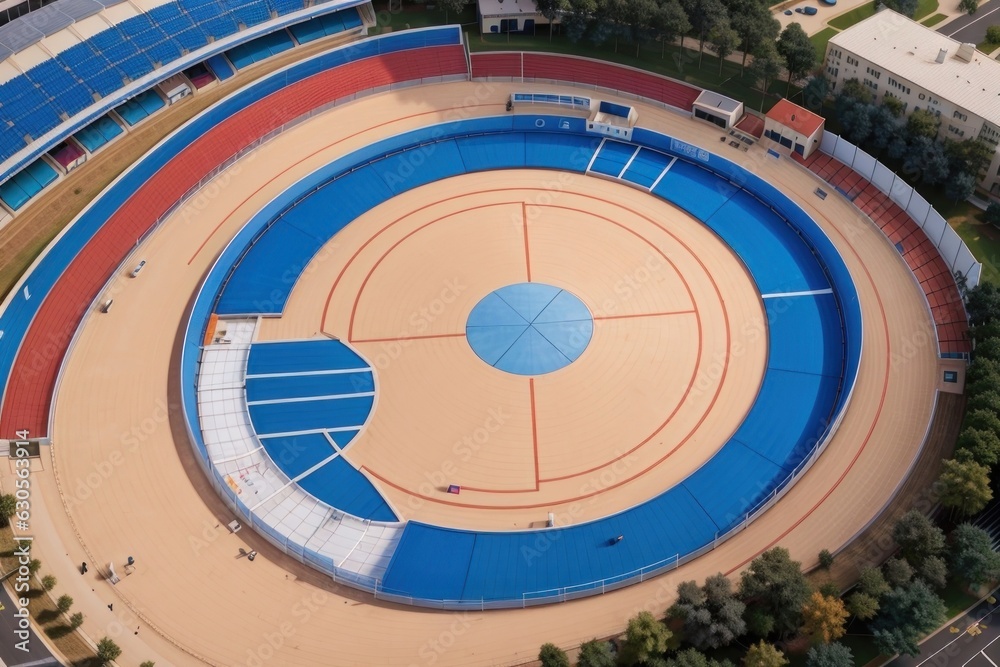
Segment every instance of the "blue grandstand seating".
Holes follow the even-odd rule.
[[[225,80],[234,76],[233,68],[223,54],[218,54],[206,60],[205,63],[220,81]]]
[[[121,134],[124,131],[120,125],[108,116],[103,116],[78,132],[75,137],[88,151],[93,152],[115,137]]]
[[[252,64],[270,57],[293,47],[294,43],[284,30],[279,30],[253,40],[238,45],[227,51],[226,55],[231,63],[238,69],[242,69]]]
[[[361,20],[357,10],[351,9],[328,14],[291,26],[290,30],[300,44],[306,43],[322,37],[336,34],[350,28],[361,26]]]
[[[142,93],[116,108],[115,111],[132,127],[159,109],[164,107],[165,103],[155,90],[150,89]]]
[[[57,178],[58,174],[45,160],[39,159],[29,165],[23,170],[4,183],[0,185],[0,198],[13,210],[17,210],[46,186]]]

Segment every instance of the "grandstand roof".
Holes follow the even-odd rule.
[[[1000,63],[972,48],[968,62],[957,56],[961,43],[890,10],[884,10],[831,37],[828,48],[838,47],[851,52],[939,97],[973,113],[996,125],[1000,125]],[[947,52],[942,62],[937,62],[941,51]]]

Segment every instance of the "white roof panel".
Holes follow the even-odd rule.
[[[925,89],[934,95],[982,117],[995,125],[1000,125],[1000,63],[974,49],[971,63],[955,57],[961,43],[890,10],[884,10],[832,37],[829,42],[830,47],[838,47],[856,54],[877,66]],[[941,50],[947,50],[943,63],[936,62]]]

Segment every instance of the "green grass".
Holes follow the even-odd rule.
[[[369,29],[369,34],[373,35],[406,29],[442,25],[446,23],[475,24],[477,20],[475,4],[467,5],[459,15],[454,12],[445,13],[441,8],[429,9],[424,4],[404,4],[401,9],[390,12],[385,2],[373,3],[376,15],[376,26]]]
[[[619,41],[617,53],[612,42],[596,46],[585,39],[575,43],[558,34],[551,39],[543,32],[536,36],[513,35],[479,35],[477,30],[466,34],[472,52],[506,50],[543,51],[594,58],[631,66],[716,91],[744,102],[748,108],[767,111],[786,91],[786,82],[782,80],[771,82],[768,88],[769,95],[765,96],[750,84],[749,80],[740,77],[740,65],[726,60],[720,76],[719,59],[706,50],[702,60],[702,67],[698,67],[699,58],[697,50],[668,45],[664,51],[658,43],[643,44],[637,58],[635,45]],[[789,96],[793,100],[802,91],[793,85]]]
[[[977,45],[976,48],[980,51],[986,54],[989,54],[996,49],[1000,48],[1000,44],[999,44],[985,40]]]
[[[938,13],[922,21],[922,24],[928,27],[931,27],[941,22],[948,17],[946,14]]]
[[[964,201],[956,203],[947,199],[938,189],[921,193],[959,235],[982,266],[981,280],[1000,285],[1000,230],[994,228],[983,221],[984,212]]]
[[[811,36],[810,39],[815,48],[818,60],[821,60],[825,57],[827,45],[830,38],[831,38],[839,32],[836,28],[828,27]]]
[[[956,578],[950,580],[945,588],[940,594],[945,603],[947,612],[947,618],[951,619],[957,616],[973,605],[979,602],[979,597],[973,594],[969,593],[965,583]]]
[[[861,21],[868,18],[874,14],[874,2],[864,2],[866,3],[829,21],[829,25],[841,30],[848,28]],[[939,5],[938,0],[919,0],[913,19],[918,21],[928,16],[937,11]]]
[[[874,5],[870,2],[864,2],[866,3],[829,21],[829,25],[839,30],[843,30],[850,27],[859,22],[874,15]]]

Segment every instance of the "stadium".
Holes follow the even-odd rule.
[[[78,193],[105,160],[131,158],[17,279],[0,312],[0,434],[14,451],[31,450],[32,522],[21,530],[84,611],[83,635],[115,639],[127,664],[524,664],[545,641],[572,649],[590,638],[613,636],[637,610],[663,611],[681,581],[737,572],[776,543],[811,568],[820,549],[843,553],[890,508],[960,398],[970,341],[956,274],[975,286],[981,265],[929,203],[862,150],[828,132],[808,152],[698,117],[699,88],[627,67],[584,58],[515,52],[471,53],[459,26],[424,28],[367,36],[376,19],[370,3],[59,0],[0,27],[0,114],[0,230],[22,230],[47,203]],[[197,103],[184,122],[154,127]]]

